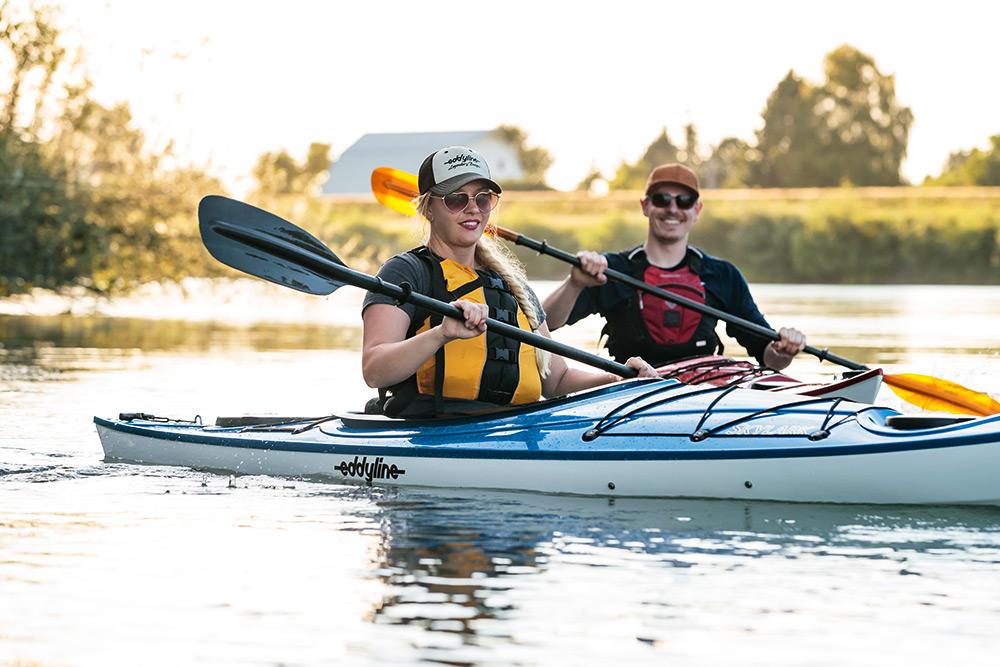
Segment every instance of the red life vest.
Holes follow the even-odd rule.
[[[715,331],[717,320],[671,303],[652,295],[637,290],[628,298],[605,312],[606,324],[602,332],[607,335],[606,347],[614,358],[621,362],[632,356],[641,356],[655,367],[684,358],[722,353],[722,344]],[[643,247],[639,246],[628,253],[629,273],[639,279],[699,303],[706,303],[706,290],[699,275],[702,253],[695,248],[689,247],[683,263],[670,269],[654,266],[647,261]]]
[[[702,315],[690,309],[682,307],[645,292],[641,292],[639,299],[639,306],[647,331],[654,342],[659,345],[673,345],[690,341],[702,319]],[[685,263],[679,268],[670,270],[652,265],[647,266],[643,275],[643,281],[700,304],[705,304],[705,287],[699,276],[691,270],[689,263]]]

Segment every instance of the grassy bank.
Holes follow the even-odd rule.
[[[757,190],[719,190],[703,192],[705,209],[691,236],[693,243],[740,266],[752,282],[874,284],[913,283],[942,284],[1000,284],[1000,188],[913,188]],[[569,251],[587,248],[616,251],[643,242],[646,225],[638,206],[639,192],[615,193],[599,199],[576,193],[535,193],[513,192],[505,194],[496,219],[501,224]],[[357,268],[373,270],[389,255],[421,243],[421,223],[362,199],[286,199],[260,203],[312,231]],[[562,263],[517,249],[533,278],[559,278],[567,269]]]

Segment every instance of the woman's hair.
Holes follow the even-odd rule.
[[[488,222],[486,231],[476,244],[475,259],[478,264],[498,273],[508,285],[520,307],[527,317],[532,330],[537,332],[542,323],[540,310],[529,294],[526,274],[523,265],[506,245],[498,242],[490,235],[490,225]],[[415,209],[430,223],[430,211],[431,193],[424,193],[414,200]],[[548,377],[550,353],[536,347],[536,363],[542,378]]]

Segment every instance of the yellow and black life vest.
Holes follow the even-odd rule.
[[[456,401],[471,401],[474,409],[476,403],[494,405],[514,405],[535,402],[541,398],[541,379],[536,360],[535,348],[487,329],[485,334],[468,339],[456,339],[444,345],[418,369],[415,375],[390,389],[392,397],[385,402],[384,411],[389,414],[398,414],[418,396],[432,399],[436,405],[434,411],[439,413],[441,402],[447,402],[446,411],[454,411]],[[474,270],[453,260],[440,258],[424,246],[407,252],[402,256],[415,259],[429,272],[432,297],[445,302],[461,299],[489,305],[489,317],[531,332],[530,322],[503,278],[494,271],[487,269]],[[439,325],[443,317],[418,308],[406,333],[409,338]]]

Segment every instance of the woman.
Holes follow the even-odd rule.
[[[539,300],[527,285],[522,267],[506,249],[485,235],[491,212],[498,202],[501,187],[492,180],[484,158],[470,149],[456,146],[438,150],[423,161],[418,176],[417,210],[428,221],[430,230],[426,245],[390,258],[377,275],[388,282],[409,285],[415,291],[450,303],[463,311],[465,319],[443,318],[406,303],[398,305],[389,297],[369,292],[363,305],[363,375],[368,386],[380,389],[383,410],[387,415],[469,412],[505,405],[528,403],[616,381],[619,376],[568,368],[564,359],[486,329],[487,316],[550,338]],[[655,370],[637,357],[626,362],[644,377],[657,377]]]

